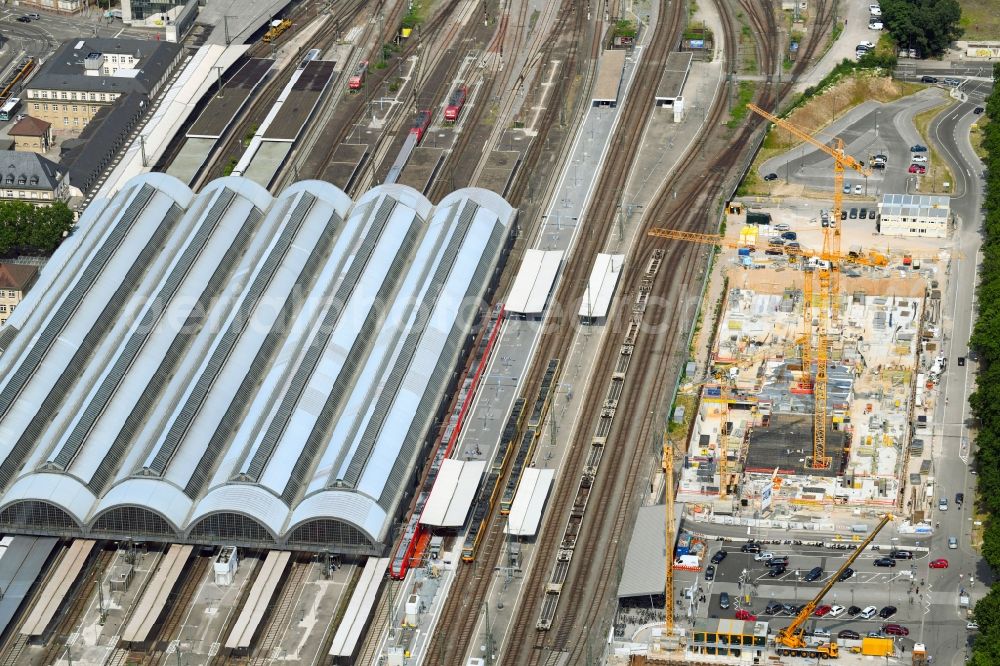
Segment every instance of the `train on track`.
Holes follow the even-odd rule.
[[[348,81],[348,86],[349,90],[354,91],[360,90],[363,86],[365,82],[369,65],[368,61],[363,61],[358,64]]]
[[[471,525],[463,544],[462,559],[467,562],[474,561],[489,522],[492,511],[501,493],[501,482],[507,462],[513,452],[513,465],[501,501],[508,500],[505,512],[501,503],[501,513],[508,513],[525,467],[542,435],[542,428],[557,386],[561,363],[559,359],[554,358],[549,361],[530,414],[525,411],[526,401],[522,396],[515,401],[505,427],[489,473],[481,485],[474,504]],[[513,446],[518,442],[516,452]],[[520,432],[523,423],[524,431]]]
[[[319,59],[322,52],[320,49],[310,49],[303,58],[299,65],[297,69],[303,70],[309,62]]]
[[[390,578],[397,580],[403,579],[414,560],[418,559],[430,533],[419,521],[443,460],[450,454],[458,440],[476,392],[497,340],[506,312],[501,304],[493,308],[488,325],[473,354],[470,366],[474,370],[466,376],[456,401],[454,409],[442,435],[441,441],[400,541],[396,544],[390,564]]]
[[[263,37],[262,41],[265,43],[271,43],[292,26],[292,21],[288,19],[277,19],[272,21],[269,28]]]
[[[418,112],[410,128],[410,134],[415,135],[418,146],[429,127],[432,117],[431,110],[423,110]]]
[[[458,119],[467,99],[468,91],[467,86],[463,85],[455,89],[452,93],[444,112],[444,120],[450,122],[457,122]]]

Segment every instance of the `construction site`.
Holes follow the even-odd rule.
[[[936,501],[933,471],[936,405],[946,400],[939,387],[949,362],[942,350],[946,336],[942,299],[955,255],[936,238],[887,239],[878,233],[879,213],[845,208],[844,172],[872,173],[836,140],[827,144],[801,132],[798,138],[832,157],[832,194],[824,201],[733,200],[726,205],[722,235],[709,235],[655,228],[650,235],[717,247],[686,372],[664,438],[664,503],[640,509],[619,589],[619,613],[615,628],[619,657],[673,663],[753,663],[781,657],[783,663],[814,663],[815,658],[880,656],[901,658],[908,629],[885,623],[877,635],[844,629],[834,636],[816,624],[816,617],[842,617],[843,622],[868,620],[877,610],[822,604],[836,584],[853,600],[862,583],[907,583],[910,595],[919,590],[916,567],[895,571],[899,539],[920,539],[904,546],[928,557]],[[893,574],[860,574],[850,565],[867,560]],[[920,663],[927,655],[918,639],[905,663]],[[796,128],[751,105],[751,109],[796,135]],[[647,573],[662,566],[667,584],[659,588]],[[892,617],[896,607],[886,606],[880,618]]]

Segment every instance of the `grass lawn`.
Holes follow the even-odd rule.
[[[970,128],[970,139],[973,149],[979,157],[985,161],[987,153],[983,146],[984,134],[984,127],[989,121],[988,117],[983,114],[979,118]]]
[[[955,101],[950,98],[944,103],[922,112],[914,116],[914,123],[918,132],[929,149],[929,167],[926,174],[919,179],[921,193],[950,193],[954,187],[954,179],[946,161],[941,157],[933,143],[928,140],[928,127],[934,117],[948,109]],[[946,191],[943,185],[946,181],[952,185]]]
[[[1000,34],[1000,14],[996,0],[959,0],[962,12],[960,24],[965,31],[961,38],[967,40],[996,40]]]

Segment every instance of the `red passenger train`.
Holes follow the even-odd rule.
[[[454,90],[444,111],[444,117],[446,121],[453,122],[457,121],[466,101],[468,91],[467,87],[463,85]]]
[[[430,110],[423,110],[418,112],[410,129],[410,134],[415,134],[417,143],[418,145],[421,141],[430,124],[432,115]]]

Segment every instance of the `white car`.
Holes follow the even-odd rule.
[[[764,561],[773,559],[775,556],[773,552],[765,551],[754,554],[754,561]]]
[[[812,636],[816,637],[829,639],[832,636],[828,630],[821,628],[815,628],[812,632]]]
[[[879,21],[871,21],[869,24],[869,29],[879,31],[883,30],[883,23]]]
[[[928,160],[926,154],[912,154],[911,157],[911,162],[918,163],[926,163]]]
[[[870,15],[873,16],[878,17],[882,14],[880,6],[876,4],[870,4],[869,7]]]
[[[846,608],[840,605],[834,605],[826,616],[833,618],[837,617],[841,615],[845,612]]]
[[[872,42],[868,41],[861,41],[857,46],[858,49],[864,48],[870,50],[874,48],[875,46]]]
[[[857,195],[861,195],[863,192],[863,187],[859,184],[858,184],[854,186],[854,194]]]

